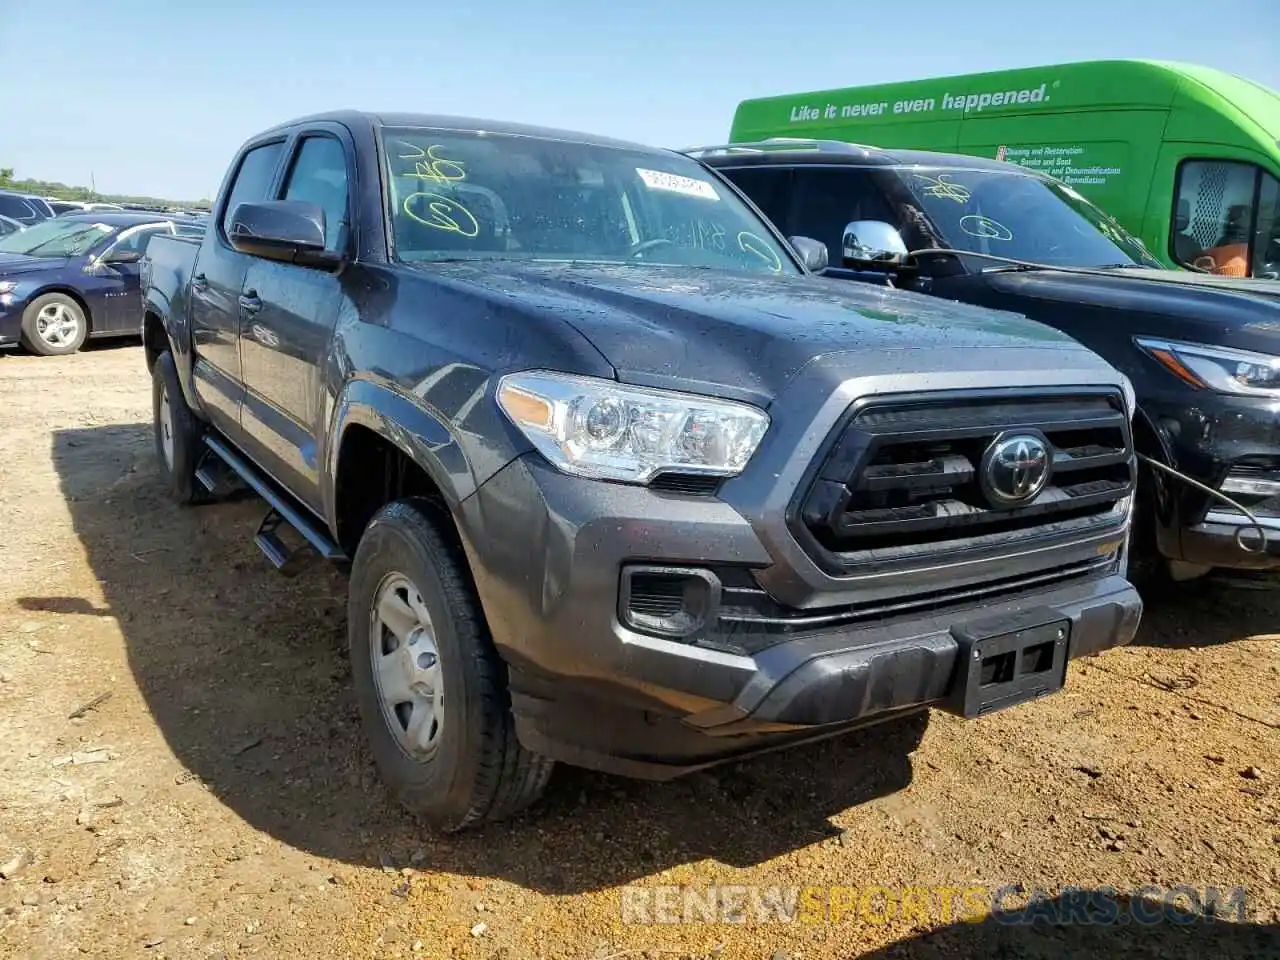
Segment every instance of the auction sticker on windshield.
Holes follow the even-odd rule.
[[[662,190],[719,201],[719,196],[712,184],[706,181],[659,171],[640,168],[636,168],[637,173],[648,188],[656,190]]]

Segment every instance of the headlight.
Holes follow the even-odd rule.
[[[742,403],[668,391],[628,386],[613,381],[549,372],[529,372],[504,376],[498,384],[497,401],[505,413],[542,455],[561,471],[579,476],[644,484],[664,471],[729,476],[741,473],[770,424],[767,414],[755,407]]]
[[[1195,387],[1233,394],[1280,397],[1280,357],[1229,348],[1140,337],[1134,341],[1160,363],[1185,382]]]
[[[0,281],[0,294],[6,294],[11,293],[17,288],[17,281]]]

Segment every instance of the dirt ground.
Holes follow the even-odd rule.
[[[922,745],[909,759],[881,734],[856,735],[659,785],[559,768],[546,800],[526,818],[461,836],[436,837],[390,805],[362,742],[347,681],[343,579],[321,566],[291,581],[272,572],[251,541],[263,507],[253,500],[183,511],[167,502],[154,473],[149,384],[140,347],[126,343],[59,359],[0,354],[0,874],[0,957],[368,957],[567,958],[1072,956],[1280,956],[1280,595],[1220,588],[1187,589],[1149,603],[1136,644],[1072,666],[1065,693],[972,723],[936,713]],[[1039,926],[917,915],[876,922],[874,909],[833,922],[622,922],[626,889],[664,885],[1022,887],[1055,895],[1066,885],[1133,893],[1144,885],[1247,888],[1243,922]]]

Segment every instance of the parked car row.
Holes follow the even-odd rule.
[[[90,212],[132,212],[182,216],[190,219],[203,220],[208,216],[203,211],[166,209],[151,207],[137,203],[122,204],[109,202],[72,201],[49,197],[41,197],[0,189],[0,215],[23,226],[31,226],[44,220],[60,216]]]
[[[192,219],[153,214],[111,212],[85,212],[44,219],[37,223],[0,236],[0,346],[19,344],[42,356],[75,353],[87,339],[138,334],[141,305],[139,264],[147,242],[157,233],[201,235],[204,225]]]

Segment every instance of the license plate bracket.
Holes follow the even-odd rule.
[[[1024,612],[1013,617],[954,627],[951,632],[958,645],[958,671],[946,704],[948,710],[969,720],[1057,692],[1064,687],[1072,622],[1054,610]]]

